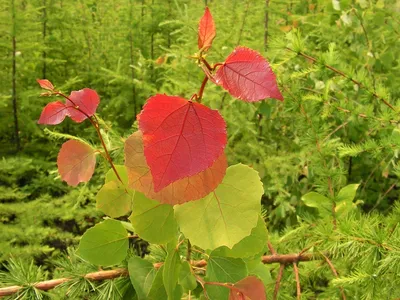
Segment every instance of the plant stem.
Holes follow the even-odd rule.
[[[186,259],[190,264],[191,257],[191,253],[192,247],[190,242],[188,238],[187,243],[187,252]]]
[[[203,80],[199,91],[197,95],[197,99],[198,103],[201,103],[202,98],[205,87],[208,80],[208,76],[206,75]]]

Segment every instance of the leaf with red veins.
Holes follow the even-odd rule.
[[[125,155],[125,164],[128,175],[128,187],[143,193],[149,198],[164,203],[173,205],[195,200],[202,198],[212,192],[222,181],[225,175],[227,166],[226,156],[223,152],[211,167],[197,174],[190,177],[183,178],[174,182],[157,192],[154,191],[153,179],[145,158],[141,131],[137,131],[126,140],[124,149]]]
[[[66,105],[68,108],[68,114],[72,120],[79,123],[82,122],[89,117],[95,114],[98,104],[99,106],[100,99],[96,91],[88,88],[83,89],[78,91],[72,91],[69,97],[66,101]],[[79,108],[77,110],[76,106]]]
[[[88,182],[92,176],[95,168],[96,161],[95,150],[88,145],[76,140],[69,140],[63,144],[58,155],[57,161],[58,169],[60,175],[62,180],[66,181],[68,185],[75,186],[82,182]]]
[[[249,276],[245,278],[234,284],[234,289],[230,289],[229,300],[266,300],[265,288],[261,280],[254,276]]]
[[[214,21],[212,16],[207,6],[205,10],[205,11],[201,19],[200,19],[198,31],[198,48],[202,50],[202,51],[206,51],[211,47],[213,40],[214,39],[216,35],[216,31]]]
[[[228,57],[222,66],[217,71],[214,77],[217,84],[221,86],[233,96],[242,100],[250,102],[254,102],[268,98],[274,98],[283,101],[283,97],[278,88],[275,75],[270,67],[268,62],[256,51],[245,47],[237,47]]]
[[[47,104],[43,110],[40,117],[38,121],[38,124],[40,124],[55,125],[60,123],[64,120],[68,113],[67,108],[65,104],[59,101],[55,101],[57,102],[52,102]]]
[[[54,87],[53,85],[49,80],[45,79],[37,79],[37,81],[39,84],[41,88],[52,91],[53,89],[54,91]]]
[[[154,183],[154,189],[156,193],[171,183],[182,178],[192,176],[210,167],[223,152],[227,141],[226,124],[222,117],[218,112],[198,103],[194,103],[183,98],[158,94],[148,99],[139,117],[139,128],[143,135],[144,153],[147,163],[150,168]]]

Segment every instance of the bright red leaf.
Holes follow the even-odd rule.
[[[278,88],[275,75],[271,69],[268,62],[257,52],[251,49],[244,47],[237,47],[228,57],[222,66],[217,71],[214,78],[217,84],[221,85],[225,89],[233,96],[242,100],[250,102],[258,101],[267,98],[274,98],[283,101],[283,97]]]
[[[212,42],[216,35],[216,31],[214,21],[212,16],[207,6],[205,10],[205,11],[201,19],[200,19],[198,31],[198,48],[204,50],[202,51],[206,51],[211,47],[212,43]]]
[[[89,181],[93,174],[96,162],[95,150],[88,145],[76,140],[69,140],[63,144],[58,155],[57,161],[58,169],[60,175],[62,180],[66,181],[68,185],[75,186],[81,182],[85,182]]]
[[[154,189],[156,193],[171,183],[182,178],[192,176],[210,167],[222,153],[227,141],[225,121],[218,112],[198,103],[194,103],[179,97],[163,95],[159,94],[148,99],[139,117],[139,127],[143,134],[144,153],[154,181]]]
[[[60,123],[64,120],[67,115],[68,114],[67,109],[65,104],[59,101],[55,101],[55,102],[48,103],[43,110],[40,117],[38,121],[38,124],[42,124],[55,125]]]
[[[88,88],[83,89],[78,91],[72,91],[69,97],[71,101],[67,99],[66,104],[68,108],[68,114],[72,120],[79,123],[83,121],[94,114],[95,114],[98,104],[99,106],[100,99],[96,91]],[[75,108],[79,106],[79,110]]]
[[[229,300],[262,300],[266,299],[265,289],[262,281],[254,276],[249,276],[245,278],[234,284],[234,289],[230,289]]]
[[[209,194],[221,183],[226,172],[227,164],[226,158],[223,152],[211,167],[197,174],[190,177],[183,178],[174,182],[157,192],[154,191],[153,179],[145,158],[141,131],[137,131],[128,138],[125,143],[125,164],[128,174],[128,186],[133,189],[143,193],[149,198],[165,203],[173,205],[199,199]]]
[[[49,80],[45,79],[37,79],[37,81],[41,87],[42,88],[48,90],[54,90],[54,86],[53,85]]]

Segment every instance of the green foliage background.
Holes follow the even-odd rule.
[[[332,198],[347,184],[360,183],[356,199],[361,201],[357,215],[338,221],[342,231],[355,227],[371,233],[373,242],[391,238],[391,256],[387,256],[383,267],[398,263],[398,209],[392,212],[398,196],[400,132],[398,127],[399,115],[370,93],[385,99],[398,110],[400,66],[400,4],[396,0],[356,1],[301,0],[297,1],[232,0],[206,1],[180,0],[103,1],[87,0],[72,1],[60,0],[0,0],[0,142],[1,165],[0,170],[0,257],[2,261],[15,257],[28,261],[32,258],[50,272],[56,272],[50,259],[58,257],[68,246],[76,245],[80,235],[103,216],[95,210],[94,198],[107,166],[101,161],[92,182],[73,190],[58,180],[55,161],[58,149],[66,137],[58,132],[79,136],[96,144],[96,135],[87,123],[75,125],[68,120],[56,128],[37,126],[36,121],[49,98],[37,96],[41,93],[35,78],[47,78],[63,91],[77,90],[86,87],[97,90],[101,98],[99,112],[107,126],[107,141],[117,162],[122,163],[122,142],[120,136],[126,137],[133,132],[135,115],[149,96],[156,93],[165,93],[188,98],[199,89],[203,74],[190,57],[197,51],[197,24],[207,1],[216,22],[217,36],[207,59],[214,62],[223,61],[236,45],[244,45],[260,51],[270,62],[276,74],[285,99],[283,103],[273,100],[253,104],[243,103],[231,97],[218,87],[208,83],[204,96],[204,103],[220,110],[228,124],[229,142],[226,151],[230,165],[239,162],[250,165],[259,172],[264,184],[265,193],[262,200],[267,213],[267,226],[282,253],[295,252],[335,234],[324,229],[331,223],[321,218],[311,232],[304,229],[315,221],[316,211],[305,206],[300,197],[312,190]],[[384,295],[395,295],[396,291],[381,286],[388,280],[394,285],[400,281],[396,271],[374,282],[375,290],[369,281],[382,253],[378,249],[364,249],[371,252],[370,260],[344,261],[338,267],[345,277],[335,283],[343,285],[352,284],[351,290],[355,298],[376,299],[377,291],[384,291]],[[321,270],[311,263],[301,271],[306,296],[315,297],[320,294],[327,299],[338,295],[337,288],[331,290],[321,278],[332,278],[328,268]],[[361,257],[365,254],[351,238],[345,248],[327,240],[325,248],[337,251],[337,257],[351,256]],[[17,152],[14,126],[12,82],[15,77],[21,151]],[[287,278],[281,296],[290,299],[294,292],[293,278]],[[395,233],[379,235],[379,224],[386,224],[389,217]],[[363,89],[325,66],[330,65],[363,84]],[[313,63],[295,52],[305,53],[317,59],[318,63]],[[16,60],[16,73],[12,71],[13,52]],[[287,236],[294,233],[299,234],[287,243]],[[356,290],[367,286],[363,295]],[[12,48],[13,37],[16,42],[16,50]],[[268,12],[268,29],[264,29]]]

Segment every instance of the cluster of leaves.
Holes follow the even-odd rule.
[[[124,216],[132,211],[129,224],[113,219],[106,220],[90,229],[82,236],[78,251],[79,255],[93,264],[105,266],[118,264],[126,258],[129,246],[127,229],[133,231],[135,239],[139,237],[151,243],[166,245],[168,255],[162,268],[154,276],[144,275],[151,283],[143,296],[138,293],[144,283],[132,280],[140,299],[160,298],[160,284],[169,299],[181,298],[182,293],[195,289],[198,281],[211,299],[239,299],[245,296],[252,299],[265,298],[264,283],[250,272],[258,265],[267,236],[264,222],[261,218],[261,199],[263,188],[257,172],[249,167],[240,164],[228,167],[224,151],[227,141],[226,124],[221,114],[200,103],[208,80],[226,89],[231,95],[248,102],[253,102],[268,98],[283,99],[276,82],[275,76],[266,60],[256,51],[243,47],[237,47],[225,61],[211,66],[205,58],[205,54],[210,48],[216,33],[214,21],[207,7],[199,25],[198,38],[199,53],[195,57],[206,75],[198,93],[193,95],[190,100],[179,97],[159,94],[149,98],[137,118],[139,130],[125,140],[125,166],[114,165],[103,139],[95,112],[100,101],[96,92],[88,88],[72,92],[68,97],[59,91],[46,79],[38,80],[39,85],[48,91],[43,96],[57,95],[65,98],[66,102],[55,101],[48,104],[43,110],[38,123],[53,125],[61,123],[67,116],[78,123],[88,119],[96,129],[105,153],[75,139],[70,140],[63,144],[57,159],[58,170],[62,179],[73,186],[90,179],[94,171],[97,153],[102,154],[111,165],[111,169],[106,175],[105,184],[96,196],[97,208],[112,218]],[[205,280],[197,276],[189,263],[181,261],[178,250],[185,238],[194,246],[211,251]],[[129,262],[136,275],[144,261],[139,258],[131,258]],[[253,268],[246,264],[245,258],[258,262]],[[154,288],[157,297],[152,294]]]

